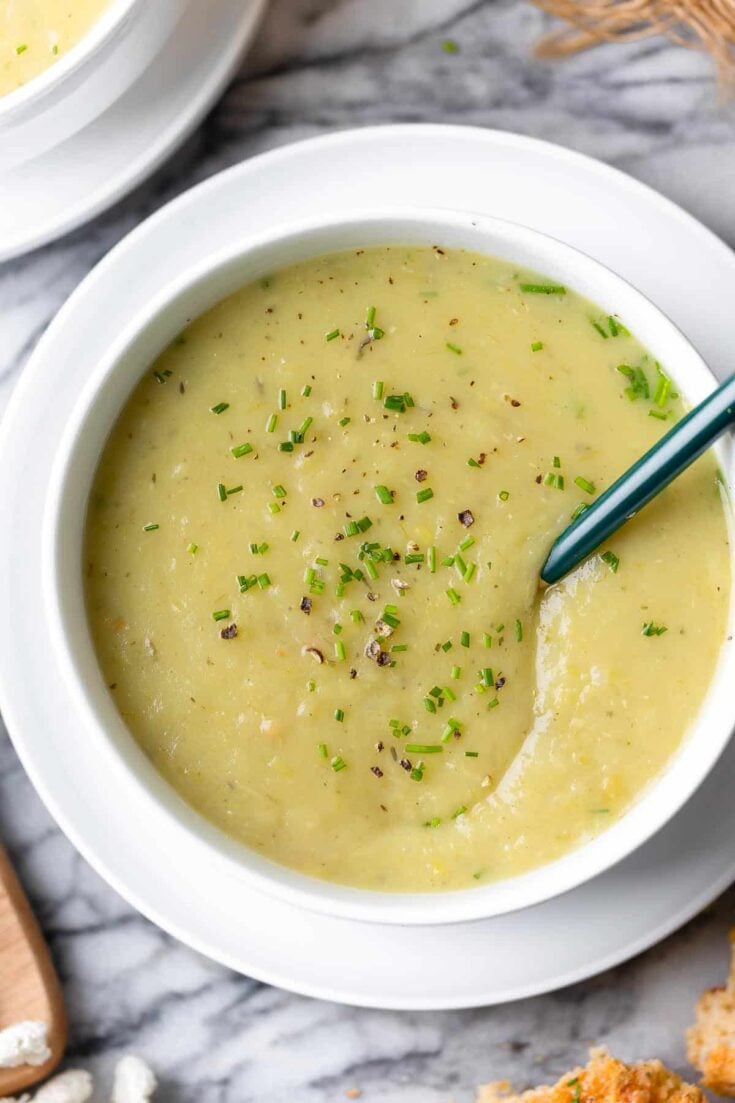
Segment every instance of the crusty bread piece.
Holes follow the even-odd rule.
[[[695,1025],[687,1031],[687,1052],[690,1063],[702,1073],[702,1085],[718,1094],[725,1096],[735,1096],[735,929],[730,934],[732,949],[732,959],[730,975],[726,986],[706,990],[697,1001]]]
[[[590,1059],[586,1067],[579,1067],[564,1075],[554,1086],[542,1086],[514,1096],[507,1081],[500,1081],[478,1088],[477,1103],[707,1103],[700,1088],[687,1083],[657,1060],[639,1062],[628,1065],[614,1058],[603,1047],[590,1050]]]

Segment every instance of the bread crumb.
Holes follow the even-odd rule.
[[[91,1098],[93,1089],[92,1077],[88,1071],[71,1069],[58,1074],[44,1084],[35,1095],[33,1103],[86,1103]]]
[[[735,1097],[735,928],[730,932],[731,950],[732,955],[729,978],[725,987],[718,987],[707,990],[700,996],[695,1008],[695,1024],[687,1032],[687,1055],[690,1062],[702,1075],[701,1085],[720,1095]]]
[[[687,1083],[657,1060],[638,1062],[628,1065],[612,1057],[605,1048],[590,1049],[590,1059],[586,1067],[579,1067],[567,1073],[554,1086],[542,1086],[514,1095],[508,1081],[499,1081],[477,1088],[477,1103],[707,1103],[700,1088]]]
[[[150,1067],[140,1057],[129,1055],[122,1058],[115,1067],[111,1103],[149,1103],[157,1086],[157,1081]]]
[[[48,1045],[48,1027],[45,1022],[38,1020],[29,1020],[13,1024],[0,1031],[0,1068],[6,1069],[19,1067],[25,1065],[37,1067],[43,1065],[51,1056],[51,1051]]]

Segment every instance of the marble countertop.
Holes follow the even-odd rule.
[[[153,1063],[161,1081],[159,1103],[280,1103],[337,1101],[355,1087],[372,1103],[470,1101],[474,1084],[506,1076],[522,1087],[555,1077],[582,1058],[587,1043],[605,1043],[623,1058],[657,1056],[685,1071],[683,1035],[698,990],[723,979],[727,954],[725,933],[733,921],[734,889],[677,935],[626,965],[558,993],[497,1008],[455,1013],[397,1013],[351,1009],[297,997],[240,977],[188,950],[144,920],[99,879],[60,833],[32,789],[4,733],[0,731],[0,832],[24,880],[59,965],[72,1022],[69,1063],[89,1068],[106,1084],[113,1064],[122,1053],[136,1051]],[[103,216],[59,242],[0,268],[0,409],[6,401],[35,342],[71,290],[104,253],[144,217],[190,185],[245,157],[310,134],[367,123],[395,121],[449,121],[516,130],[583,150],[621,167],[676,199],[735,246],[735,132],[733,107],[718,102],[709,60],[656,39],[601,49],[559,65],[532,61],[529,49],[548,21],[524,0],[273,0],[256,43],[239,76],[199,130],[156,176]],[[459,53],[447,55],[440,45],[448,37],[459,43]]]

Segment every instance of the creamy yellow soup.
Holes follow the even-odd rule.
[[[110,0],[0,0],[0,96],[7,94],[29,81],[47,69],[82,38],[108,4]]]
[[[320,878],[382,890],[437,890],[476,885],[530,870],[596,835],[621,816],[676,750],[704,697],[726,629],[730,581],[726,517],[715,461],[708,454],[568,578],[542,595],[538,573],[554,537],[677,419],[683,406],[666,374],[615,317],[546,278],[470,252],[398,246],[330,255],[295,266],[246,287],[192,323],[141,378],[105,446],[90,498],[84,566],[90,623],[104,678],[134,738],[181,798],[224,832],[278,862]]]

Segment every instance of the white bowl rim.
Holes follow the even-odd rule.
[[[718,383],[699,354],[669,318],[629,282],[583,252],[544,233],[510,221],[468,211],[426,207],[409,212],[388,208],[348,211],[337,218],[315,217],[280,226],[279,232],[253,236],[210,255],[166,285],[125,327],[82,389],[64,431],[48,493],[42,536],[42,585],[52,641],[65,680],[87,727],[93,730],[112,770],[122,770],[144,801],[151,801],[181,833],[182,842],[204,846],[210,858],[226,865],[232,875],[290,903],[336,917],[391,924],[432,925],[485,919],[538,904],[570,890],[610,869],[658,831],[682,807],[716,762],[732,733],[732,708],[720,709],[724,716],[714,725],[713,716],[719,704],[727,705],[727,686],[735,672],[732,632],[735,610],[735,586],[731,585],[729,627],[707,695],[687,735],[659,775],[649,784],[620,819],[598,835],[555,860],[515,877],[462,890],[416,893],[375,892],[316,879],[277,864],[229,838],[185,804],[145,758],[104,690],[133,755],[137,757],[135,771],[125,761],[99,717],[69,648],[59,561],[63,543],[63,500],[68,489],[67,474],[97,400],[125,355],[166,310],[173,307],[188,293],[205,287],[226,269],[278,248],[333,232],[353,236],[354,242],[306,250],[305,257],[366,244],[357,234],[367,229],[386,229],[383,244],[419,244],[399,234],[424,229],[423,244],[441,243],[443,234],[465,230],[480,238],[484,232],[520,248],[556,254],[581,273],[567,283],[578,291],[583,273],[634,305],[667,334],[682,356],[673,368],[667,358],[667,368],[684,395],[699,402]],[[733,494],[733,453],[724,440],[715,447],[729,497]],[[127,394],[142,375],[140,366],[127,377]],[[717,738],[704,738],[702,732],[709,722],[717,728]],[[479,242],[461,247],[492,254]],[[599,302],[602,290],[580,292]],[[731,584],[735,575],[735,548],[731,548]],[[544,272],[544,264],[554,264],[547,260],[528,265]],[[255,272],[229,289],[259,278]],[[266,263],[260,275],[275,269]],[[730,505],[725,509],[732,532]],[[202,304],[191,317],[208,309]],[[91,478],[83,496],[86,504]],[[387,226],[398,227],[388,236]],[[630,309],[621,312],[629,321]]]
[[[37,99],[41,99],[45,94],[58,85],[108,43],[134,8],[139,5],[140,0],[110,0],[107,6],[92,23],[79,40],[56,61],[20,86],[0,97],[0,125],[11,121],[15,113],[20,113]]]

